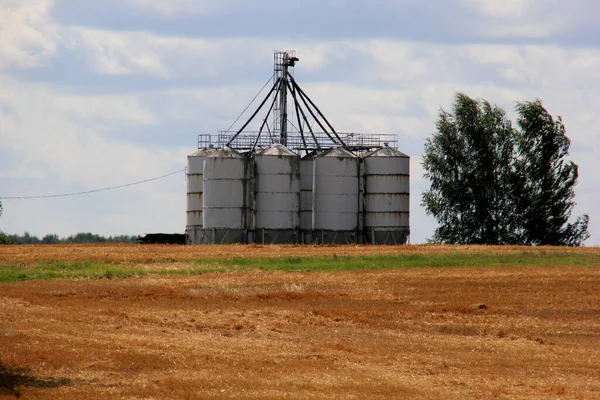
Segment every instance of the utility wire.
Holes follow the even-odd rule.
[[[98,189],[86,191],[77,192],[60,194],[47,195],[29,196],[0,196],[1,200],[31,199],[51,198],[73,196],[93,193],[117,189],[136,185],[148,182],[157,180],[185,171],[185,168],[180,170],[176,171],[160,176],[131,183],[121,185]]]
[[[271,81],[275,75],[275,73],[273,73],[273,74],[266,82],[263,86],[246,107],[235,120],[229,127],[225,132],[229,132],[231,129],[248,109],[253,103],[260,94]]]

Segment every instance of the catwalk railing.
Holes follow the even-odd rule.
[[[198,148],[217,147],[223,147],[228,143],[232,149],[242,152],[247,152],[254,148],[265,148],[273,144],[282,142],[280,138],[266,132],[261,133],[250,131],[242,132],[236,136],[236,131],[221,131],[216,135],[202,134],[198,135]],[[351,133],[338,133],[337,134],[342,141],[344,146],[350,150],[358,152],[363,152],[387,146],[397,148],[397,134]],[[299,152],[310,152],[316,150],[327,149],[333,147],[343,145],[335,137],[330,134],[322,132],[305,132],[302,134],[298,132],[288,132],[286,147]],[[235,135],[235,140],[231,140]]]

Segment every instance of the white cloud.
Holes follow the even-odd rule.
[[[20,68],[33,68],[45,65],[56,52],[59,39],[58,31],[48,15],[52,3],[51,0],[29,0],[25,1],[15,0],[4,0],[0,6],[0,70],[13,67]]]
[[[544,39],[558,36],[567,32],[575,24],[582,10],[578,7],[569,7],[570,3],[558,0],[501,0],[463,0],[463,4],[466,8],[474,10],[479,17],[470,22],[475,30],[487,37],[498,38]]]
[[[416,81],[420,81],[431,75],[432,69],[434,69],[438,60],[436,53],[436,49],[429,46],[424,46],[418,43],[403,42],[388,40],[374,40],[370,41],[362,41],[356,44],[358,48],[363,54],[363,58],[366,56],[377,63],[377,71],[368,71],[375,77],[399,84],[406,84]]]
[[[75,27],[70,30],[77,47],[87,55],[90,66],[96,73],[111,75],[145,75],[163,78],[217,77],[223,72],[222,68],[232,71],[242,69],[257,63],[257,57],[250,57],[251,54],[270,54],[271,46],[266,42],[250,38],[224,39],[212,40],[200,38],[192,38],[159,36],[146,32],[119,32]]]
[[[152,35],[145,33],[130,33],[126,34],[100,30],[73,28],[72,32],[74,41],[72,47],[81,46],[82,50],[89,54],[89,62],[92,69],[97,73],[111,75],[127,75],[138,74],[162,77],[167,77],[168,73],[155,48],[156,44],[153,40]]]
[[[170,0],[166,1],[162,0],[124,0],[145,10],[149,10],[154,13],[168,17],[172,17],[184,15],[211,15],[226,10],[236,3],[232,0],[221,0],[217,1],[211,0]]]
[[[365,53],[365,47],[378,47],[378,42],[371,43],[346,41],[333,42],[272,40],[249,37],[223,38],[213,39],[194,37],[160,36],[149,32],[137,31],[122,31],[118,32],[80,27],[72,27],[65,32],[71,43],[71,49],[84,53],[91,70],[99,74],[108,75],[141,75],[169,79],[210,78],[221,79],[233,79],[244,75],[247,71],[259,69],[267,78],[272,64],[274,49],[302,49],[299,66],[302,72],[312,72],[323,69],[333,64],[342,65],[355,62],[355,53]],[[401,56],[398,52],[400,47],[406,48],[406,52],[410,53],[415,46],[407,44],[401,44],[392,53],[380,55],[397,61]],[[412,74],[419,74],[424,64],[413,65]]]
[[[492,23],[488,24],[485,30],[488,36],[495,38],[517,38],[540,39],[550,38],[566,31],[567,27],[566,23],[557,19],[552,21],[542,22],[510,23],[496,24]]]
[[[491,18],[509,19],[518,18],[522,18],[528,15],[530,11],[539,6],[540,2],[539,0],[504,0],[500,1],[496,0],[467,0],[463,2],[469,7],[472,7],[483,16]]]
[[[156,116],[142,106],[137,95],[74,96],[63,93],[53,86],[37,84],[24,84],[13,79],[1,77],[3,90],[0,94],[0,103],[11,112],[3,114],[0,129],[0,140],[5,151],[10,151],[20,159],[9,171],[0,171],[3,177],[42,178],[57,176],[62,183],[76,183],[86,188],[112,184],[125,170],[131,178],[141,178],[164,171],[174,160],[172,150],[159,150],[153,154],[149,149],[125,143],[121,140],[111,139],[107,134],[116,129],[122,129],[127,126],[144,126],[156,123]],[[159,158],[150,164],[146,160]]]

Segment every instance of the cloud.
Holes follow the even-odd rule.
[[[223,72],[223,68],[229,71],[241,70],[257,64],[257,57],[251,57],[251,54],[268,54],[272,51],[266,42],[250,38],[244,38],[213,40],[198,38],[159,36],[146,32],[117,32],[77,27],[70,30],[79,50],[87,55],[89,66],[98,74],[119,75],[134,75],[138,74],[167,79],[175,79],[201,77],[215,77]]]
[[[210,15],[224,11],[233,5],[236,1],[228,0],[221,0],[217,2],[213,0],[171,0],[167,1],[159,0],[124,0],[130,3],[141,8],[145,9],[166,17],[174,17],[184,15]]]
[[[144,33],[131,33],[127,35],[107,31],[73,28],[74,43],[78,43],[89,56],[89,64],[92,70],[100,74],[115,75],[130,75],[137,74],[150,75],[164,78],[169,76],[166,68],[156,51],[157,44],[152,41],[151,35]]]
[[[474,8],[477,12],[483,16],[491,18],[506,19],[521,18],[525,17],[534,9],[539,6],[540,2],[539,0],[506,0],[499,2],[495,0],[466,0],[465,2],[467,6]]]
[[[589,18],[596,10],[591,10],[597,6],[588,0],[575,0],[567,2],[559,0],[507,0],[503,1],[489,0],[462,0],[463,7],[475,13],[479,17],[473,19],[472,26],[478,34],[482,34],[489,38],[504,39],[555,39],[567,39],[573,31],[578,29],[582,25],[594,24]]]
[[[12,0],[5,0],[2,5],[2,12],[0,12],[0,70],[10,68],[36,68],[47,64],[56,53],[59,36],[57,28],[53,24],[48,15],[51,4],[51,0],[30,0],[26,1]]]
[[[36,178],[47,178],[56,177],[61,183],[76,183],[85,188],[111,184],[126,171],[131,178],[139,178],[165,171],[169,165],[173,165],[175,152],[171,150],[152,150],[125,144],[120,140],[115,140],[107,134],[130,125],[141,127],[157,123],[154,114],[143,107],[136,95],[121,96],[99,95],[89,97],[69,95],[50,85],[24,84],[13,79],[1,77],[3,90],[0,96],[0,104],[10,112],[3,114],[0,129],[0,138],[4,150],[19,156],[18,161],[7,171],[0,172],[3,177]],[[155,157],[160,158],[147,166],[145,161]]]
[[[310,40],[268,40],[263,38],[243,37],[214,39],[198,37],[163,36],[143,31],[123,31],[119,32],[81,27],[71,27],[64,32],[71,44],[68,52],[81,55],[89,69],[99,75],[126,76],[145,76],[160,80],[177,81],[195,79],[213,79],[217,82],[225,78],[233,82],[258,77],[269,77],[273,62],[273,50],[302,49],[299,66],[302,75],[311,75],[324,70],[333,65],[339,65],[341,70],[351,70],[356,61],[356,57],[364,57],[366,42],[341,41],[325,42]],[[398,60],[399,54],[390,53],[388,56]],[[424,65],[415,65],[416,71]],[[392,49],[395,53],[399,49]]]

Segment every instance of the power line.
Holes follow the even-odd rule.
[[[136,185],[148,182],[157,180],[185,171],[185,168],[180,170],[176,171],[160,176],[131,183],[121,185],[98,189],[86,191],[77,192],[60,194],[47,195],[27,196],[0,196],[0,200],[32,199],[51,198],[73,196],[93,193],[117,189]]]

